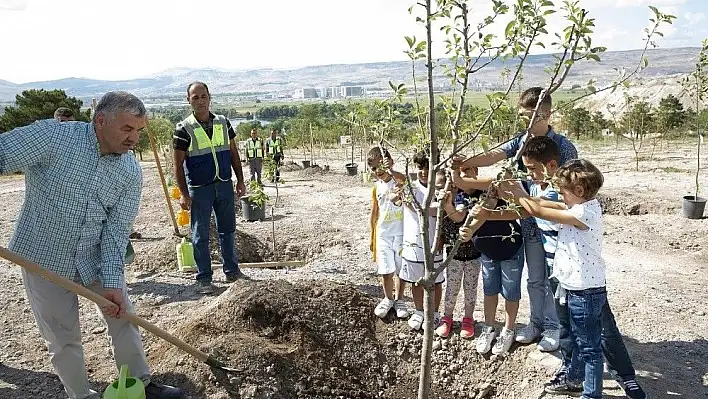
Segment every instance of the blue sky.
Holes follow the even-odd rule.
[[[85,77],[101,79],[126,79],[146,76],[166,69],[178,67],[211,67],[225,69],[244,69],[264,67],[291,68],[309,65],[404,60],[405,35],[425,35],[407,9],[415,0],[262,0],[256,1],[228,0],[0,0],[0,35],[3,39],[3,59],[0,63],[0,78],[17,83],[68,77]],[[596,20],[595,45],[607,46],[610,51],[643,48],[642,30],[648,23],[650,4],[678,17],[673,26],[664,28],[665,38],[657,41],[661,47],[698,46],[703,38],[708,37],[708,0],[579,0]],[[477,19],[486,15],[490,0],[471,0]],[[556,16],[551,22],[558,27],[559,20]],[[554,0],[558,6],[562,0]]]

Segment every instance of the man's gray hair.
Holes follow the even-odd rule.
[[[126,113],[138,117],[146,116],[147,111],[142,101],[134,95],[124,91],[112,91],[103,95],[97,105],[93,115],[93,121],[95,124],[98,113],[102,113],[108,120],[113,119],[118,113]]]

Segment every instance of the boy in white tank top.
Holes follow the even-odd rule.
[[[381,148],[377,146],[370,149],[368,154],[367,161],[377,179],[372,190],[372,203],[370,220],[371,234],[370,248],[377,266],[377,272],[380,276],[384,297],[375,308],[374,312],[379,318],[384,318],[393,307],[398,318],[407,318],[409,314],[406,303],[402,300],[405,285],[397,276],[401,267],[401,259],[400,252],[403,235],[403,210],[401,204],[396,201],[396,188],[400,188],[405,181],[403,174],[392,170],[393,161],[388,151]]]

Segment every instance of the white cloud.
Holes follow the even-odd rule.
[[[705,14],[701,12],[695,12],[689,11],[684,14],[684,17],[686,21],[686,25],[689,26],[695,25],[704,20],[705,18]]]
[[[0,0],[0,11],[22,11],[26,9],[27,5],[27,0]]]
[[[659,8],[666,6],[672,6],[681,5],[685,4],[687,0],[597,0],[593,2],[592,1],[592,5],[600,7],[625,8],[627,7],[646,6],[651,5],[655,6]]]

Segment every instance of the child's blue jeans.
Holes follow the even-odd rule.
[[[570,337],[573,343],[572,357],[567,377],[570,381],[584,380],[582,399],[601,399],[603,386],[603,365],[604,361],[601,342],[602,334],[602,309],[607,300],[606,287],[600,287],[578,291],[567,291],[567,306],[570,324]]]

